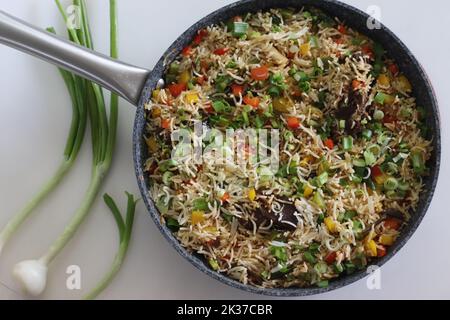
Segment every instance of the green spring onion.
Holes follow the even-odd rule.
[[[376,158],[372,151],[367,150],[365,151],[364,152],[364,159],[367,166],[371,166],[376,162]]]
[[[123,218],[117,206],[111,197],[107,194],[104,195],[104,200],[110,209],[115,219],[119,233],[119,250],[114,260],[110,269],[98,284],[90,293],[85,296],[85,299],[93,299],[99,295],[111,282],[120,269],[127,253],[131,237],[137,200],[135,200],[133,195],[126,193],[128,201],[127,202],[127,210],[125,220]]]
[[[342,138],[343,150],[346,151],[350,151],[353,147],[353,137],[349,136],[346,136]]]
[[[365,140],[369,140],[371,139],[373,134],[372,130],[368,129],[366,129],[362,131],[362,134],[363,138],[367,139]]]
[[[352,164],[356,167],[366,167],[366,163],[364,159],[353,159]]]
[[[384,112],[380,110],[375,110],[373,116],[374,120],[379,121],[383,120],[384,116]]]
[[[414,172],[418,174],[423,174],[425,171],[425,165],[424,160],[423,153],[419,151],[415,151],[411,153],[411,159]]]
[[[386,95],[384,93],[378,92],[374,98],[374,101],[380,104],[384,104],[385,98],[386,100]]]
[[[393,191],[396,190],[399,184],[397,179],[392,177],[388,177],[384,183],[384,188],[389,191]]]
[[[327,172],[324,172],[318,176],[317,177],[318,186],[320,187],[324,185],[328,180],[328,176],[329,177]]]
[[[246,34],[248,30],[249,26],[249,24],[245,22],[234,22],[233,26],[232,35],[236,37],[240,37]]]
[[[311,252],[307,251],[305,252],[304,252],[303,256],[306,261],[312,264],[315,264],[317,260],[316,259]]]
[[[209,207],[208,202],[205,198],[198,198],[193,201],[193,208],[194,210],[209,211]]]

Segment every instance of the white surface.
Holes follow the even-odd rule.
[[[450,218],[448,200],[450,162],[446,161],[450,142],[450,133],[446,123],[450,123],[448,79],[450,68],[447,55],[450,51],[448,10],[450,6],[448,1],[439,0],[428,1],[426,6],[422,1],[352,0],[347,2],[364,10],[374,3],[382,8],[382,21],[395,32],[409,47],[427,71],[435,87],[441,108],[443,160],[439,184],[431,208],[416,233],[403,249],[382,268],[382,289],[370,291],[363,280],[341,289],[314,298],[353,298],[357,299],[404,298],[450,298],[450,275],[447,271],[450,265]],[[0,226],[29,199],[56,167],[63,149],[70,118],[70,100],[55,67],[0,45]],[[175,252],[163,238],[148,216],[144,206],[139,204],[132,242],[125,265],[114,281],[100,297],[114,299],[201,298],[228,299],[260,298],[219,283],[198,271]],[[185,29],[210,12],[233,1],[227,0],[169,0],[165,1],[119,0],[120,55],[122,60],[151,69],[163,52]],[[0,259],[0,298],[7,299],[24,297],[11,276],[11,268],[19,261],[39,256],[61,231],[79,203],[89,178],[91,157],[90,138],[87,137],[77,163],[59,188],[35,213],[24,225],[5,249]],[[106,207],[99,198],[90,215],[67,247],[51,266],[47,291],[41,297],[47,299],[78,299],[95,284],[109,266],[117,249],[116,225]],[[117,148],[113,166],[102,191],[112,194],[123,208],[125,204],[124,190],[139,194],[133,171],[131,138],[134,110],[132,106],[121,101]],[[1,9],[40,27],[54,25],[61,33],[63,24],[52,0],[0,0]],[[88,1],[96,49],[108,53],[108,0]],[[66,290],[66,267],[73,264],[81,266],[82,275],[82,290]]]

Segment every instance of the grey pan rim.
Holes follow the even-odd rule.
[[[300,8],[307,4],[319,8],[334,16],[344,19],[346,23],[379,42],[387,48],[389,55],[403,57],[399,64],[408,77],[412,77],[414,89],[419,87],[417,99],[427,102],[428,111],[427,125],[431,128],[434,148],[432,157],[428,163],[431,169],[429,175],[425,180],[425,189],[419,201],[418,208],[394,245],[390,249],[386,256],[371,263],[373,265],[382,266],[394,256],[405,244],[416,230],[426,213],[431,202],[438,179],[441,153],[439,110],[433,88],[424,70],[410,51],[396,35],[382,24],[380,30],[363,32],[361,23],[369,18],[367,14],[349,5],[333,0],[243,0],[224,7],[214,12],[197,22],[176,40],[169,48],[158,62],[146,81],[137,110],[134,127],[133,138],[133,148],[135,172],[142,198],[154,222],[160,231],[175,250],[184,258],[197,268],[212,278],[237,289],[256,294],[280,297],[308,296],[328,292],[348,285],[367,276],[367,268],[350,275],[342,276],[330,282],[328,287],[324,288],[309,287],[305,288],[262,288],[244,284],[212,270],[206,265],[204,260],[197,255],[188,252],[161,221],[160,215],[149,195],[148,181],[145,176],[143,165],[147,154],[143,138],[145,131],[145,115],[144,104],[150,99],[150,94],[163,74],[166,65],[174,59],[184,46],[188,44],[198,29],[226,19],[241,13],[280,7],[293,7]],[[394,48],[394,52],[390,52],[389,48]]]

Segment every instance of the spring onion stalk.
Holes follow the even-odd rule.
[[[104,201],[110,209],[117,224],[119,236],[119,249],[117,253],[110,269],[94,289],[83,298],[89,300],[97,298],[96,297],[108,286],[120,269],[123,263],[129,246],[137,201],[134,199],[133,195],[126,193],[128,199],[127,202],[127,210],[125,220],[122,217],[122,215],[113,199],[107,194],[104,195]]]
[[[83,141],[87,122],[87,109],[84,101],[85,97],[82,85],[83,80],[81,78],[61,69],[59,69],[61,75],[64,81],[72,101],[72,118],[69,133],[67,138],[62,161],[58,168],[50,179],[45,183],[37,194],[26,204],[24,208],[10,219],[0,233],[0,255],[4,246],[14,233],[31,214],[35,209],[59,184],[73,165],[77,157]],[[47,30],[54,33],[54,29],[50,28]]]
[[[16,265],[13,272],[18,281],[22,284],[23,288],[31,294],[38,295],[45,289],[45,282],[43,270],[47,270],[48,266],[67,244],[86,217],[100,190],[103,180],[110,168],[115,144],[118,113],[118,98],[116,94],[111,94],[109,123],[106,115],[105,102],[102,89],[98,85],[87,80],[83,80],[81,87],[85,89],[88,114],[90,119],[93,154],[93,166],[90,182],[82,202],[63,232],[40,258],[36,260],[27,260]],[[74,0],[73,4],[79,7],[81,11],[81,25],[79,30],[69,29],[69,37],[72,42],[93,49],[92,39],[90,33],[85,0]],[[111,57],[117,58],[117,13],[115,0],[110,0],[110,13]],[[66,23],[68,18],[59,0],[55,1]],[[42,284],[36,289],[35,284],[38,282]],[[38,273],[36,270],[36,266],[40,266]],[[36,276],[27,276],[31,274]]]

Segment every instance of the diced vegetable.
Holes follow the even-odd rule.
[[[380,258],[385,256],[387,252],[386,248],[384,246],[380,245],[378,246],[377,247],[377,257],[379,257]]]
[[[330,139],[326,139],[324,142],[325,146],[331,150],[334,148],[334,142],[333,140],[329,138]]]
[[[317,183],[319,187],[323,186],[328,180],[328,173],[326,172],[324,172],[318,176],[317,177]]]
[[[271,254],[280,262],[286,262],[288,259],[286,248],[282,246],[278,246],[272,245],[269,249]]]
[[[324,220],[324,222],[327,228],[330,233],[336,233],[337,231],[337,225],[335,221],[334,221],[332,217],[326,217]]]
[[[269,71],[267,66],[263,65],[263,66],[255,68],[251,70],[251,76],[253,80],[259,81],[263,81],[268,79],[269,77]]]
[[[303,256],[306,261],[312,264],[315,264],[317,260],[316,259],[311,252],[307,251],[306,251]]]
[[[410,92],[412,91],[412,87],[409,81],[404,75],[400,75],[397,79],[398,85],[400,89],[401,90],[405,92]]]
[[[273,109],[276,111],[283,113],[287,113],[292,109],[293,105],[293,103],[288,98],[282,97],[276,97],[278,98],[274,98],[272,103],[273,105]]]
[[[189,92],[191,93],[186,94],[186,102],[189,104],[193,104],[198,102],[199,101],[199,97],[197,93],[193,92]]]
[[[194,210],[192,213],[191,217],[191,221],[192,225],[195,225],[200,223],[204,221],[205,220],[205,216],[204,211],[198,210]]]
[[[193,43],[197,45],[199,45],[202,41],[208,34],[208,31],[206,29],[203,29],[199,30],[193,40]]]
[[[171,217],[167,217],[169,218],[166,218],[166,226],[173,232],[177,232],[179,230],[180,226],[177,220]]]
[[[235,84],[234,83],[231,87],[233,95],[237,97],[243,94],[243,89],[245,88],[241,85]]]
[[[310,43],[309,42],[302,44],[300,47],[300,52],[302,56],[305,56],[309,54],[310,52]]]
[[[379,121],[383,120],[385,115],[384,116],[384,112],[380,110],[375,110],[373,116],[374,120]]]
[[[399,69],[397,65],[395,64],[390,64],[388,67],[389,70],[393,76],[394,76],[398,75],[399,71]]]
[[[181,84],[187,85],[190,80],[191,76],[189,71],[188,70],[184,70],[179,76],[178,79],[178,83]]]
[[[307,186],[304,188],[303,196],[307,198],[311,196],[313,192],[313,190],[309,185],[305,185]]]
[[[287,120],[287,126],[291,129],[298,129],[300,126],[300,120],[298,118],[294,117],[287,117],[286,122]]]
[[[388,246],[390,246],[394,243],[395,239],[396,238],[392,235],[388,234],[382,234],[379,238],[379,240],[380,244]]]
[[[229,200],[230,198],[230,194],[228,192],[224,192],[221,198],[219,199],[223,202],[225,202]]]
[[[205,211],[203,212],[209,211],[208,201],[204,198],[198,198],[193,201],[193,208],[198,211]]]
[[[176,98],[177,97],[185,90],[186,90],[186,84],[180,83],[176,84],[172,84],[168,85],[169,92],[170,92],[172,96]]]
[[[234,22],[233,25],[233,31],[232,29],[233,36],[240,37],[246,34],[247,32],[249,27],[248,23],[244,22]]]
[[[350,151],[353,147],[353,137],[349,136],[346,136],[342,138],[342,143],[344,152],[345,151]]]
[[[218,260],[213,259],[209,259],[208,261],[212,269],[215,271],[219,270],[219,265],[217,261]]]
[[[190,56],[192,53],[192,47],[190,46],[186,46],[186,47],[182,49],[182,55],[186,57]]]
[[[161,119],[161,126],[163,129],[167,129],[171,127],[170,126],[171,121],[172,120],[168,119],[164,118],[166,119]]]
[[[372,130],[368,129],[366,129],[362,131],[362,135],[366,140],[370,140],[371,139],[373,134]]]
[[[316,191],[314,194],[313,198],[313,202],[320,208],[324,209],[325,207],[326,206],[323,198],[319,191]]]
[[[398,219],[394,218],[388,218],[383,221],[383,226],[387,229],[398,230],[401,226],[402,222]]]
[[[390,85],[390,81],[389,77],[385,74],[381,74],[378,78],[377,80],[378,84],[384,87],[389,87]]]
[[[325,258],[325,262],[328,264],[333,264],[335,262],[337,255],[337,253],[333,251],[331,252],[329,252]]]
[[[367,166],[371,166],[376,162],[376,158],[374,154],[374,153],[369,150],[365,150],[367,151],[364,151],[364,157],[365,163]]]
[[[251,106],[252,107],[255,109],[257,109],[260,103],[260,99],[257,97],[252,97],[248,95],[247,95],[243,98],[243,102],[247,105]]]
[[[226,54],[229,50],[228,48],[225,48],[221,47],[223,48],[218,48],[213,51],[214,54],[217,55],[221,56]]]
[[[338,28],[338,30],[341,34],[345,34],[347,33],[347,29],[346,28],[343,24],[339,24],[337,30]]]
[[[377,246],[374,240],[372,239],[371,239],[366,242],[366,248],[368,251],[370,255],[370,256],[375,257],[377,256]]]
[[[384,93],[380,92],[378,92],[374,98],[374,100],[375,102],[380,104],[384,104],[385,98],[386,97]],[[375,119],[377,120],[382,120],[380,119]],[[375,118],[375,116],[373,117]]]
[[[390,177],[386,179],[384,183],[384,188],[387,190],[392,191],[397,189],[398,185],[398,181],[397,179],[393,177]]]
[[[248,198],[250,201],[254,201],[256,197],[256,192],[254,188],[250,188],[248,191]]]
[[[414,172],[417,174],[423,174],[425,171],[425,165],[423,153],[419,151],[415,151],[411,153],[411,160]]]
[[[362,84],[362,82],[358,80],[354,79],[352,82],[352,86],[353,90],[357,90],[361,88]]]

